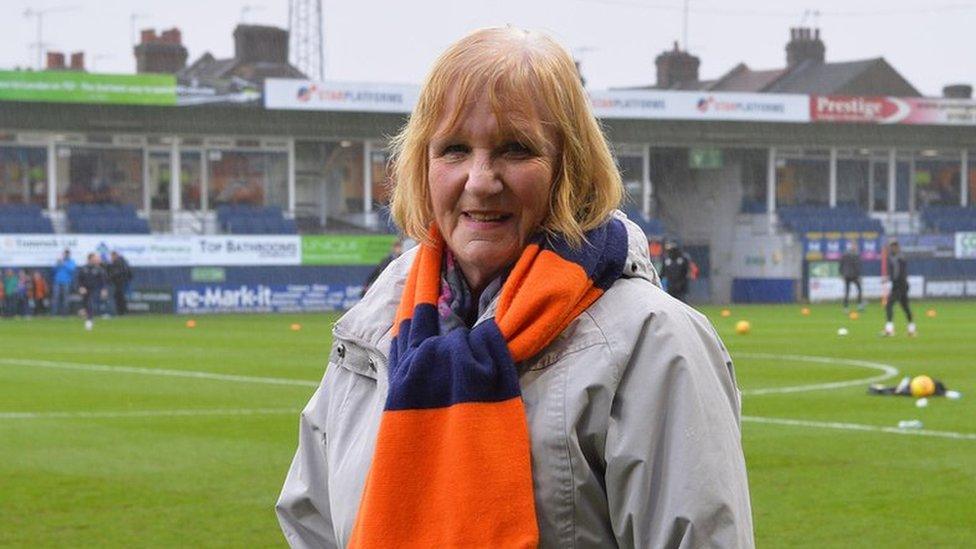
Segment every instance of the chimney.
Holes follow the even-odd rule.
[[[249,63],[262,62],[288,64],[288,50],[289,34],[287,30],[271,26],[245,25],[241,24],[237,26],[234,32],[235,46],[235,58],[239,61]]]
[[[821,39],[819,29],[811,29],[806,27],[790,28],[790,42],[786,45],[787,63],[788,68],[792,68],[805,61],[811,61],[817,63],[823,63],[825,60],[825,45]]]
[[[70,69],[76,71],[85,71],[84,62],[84,53],[79,51],[71,54],[70,61]]]
[[[181,33],[179,29],[174,27],[157,35],[155,29],[145,29],[141,31],[140,36],[141,41],[134,49],[137,65],[137,73],[176,73],[185,67],[188,54],[187,50],[182,44]]]
[[[675,40],[672,50],[663,52],[655,58],[657,73],[657,82],[656,87],[663,89],[676,88],[685,83],[698,83],[699,58],[679,49],[678,44]]]
[[[46,54],[46,70],[66,70],[65,61],[65,56],[63,53],[54,51],[48,51]]]
[[[943,98],[960,99],[972,99],[973,87],[967,84],[951,84],[943,87]]]

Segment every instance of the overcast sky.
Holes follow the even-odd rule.
[[[457,38],[478,27],[508,23],[547,31],[579,56],[590,89],[654,83],[654,57],[683,36],[682,0],[495,0],[480,2],[457,0],[323,0],[327,80],[418,83],[437,54]],[[939,95],[946,83],[976,83],[976,1],[938,0],[779,0],[690,0],[688,31],[689,50],[701,58],[700,76],[705,79],[719,76],[741,61],[756,69],[783,67],[790,26],[800,25],[809,9],[818,11],[820,16],[808,15],[804,21],[821,27],[828,61],[846,61],[883,56],[925,95]],[[35,65],[36,18],[24,17],[25,9],[52,10],[43,17],[43,40],[52,50],[85,52],[89,71],[128,73],[135,72],[131,44],[132,15],[136,13],[135,29],[180,27],[192,61],[208,50],[219,58],[233,55],[232,28],[241,21],[288,27],[288,0],[0,0],[0,68]]]

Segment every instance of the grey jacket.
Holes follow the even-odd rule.
[[[740,440],[740,401],[730,357],[706,318],[662,291],[648,257],[646,239],[637,227],[628,222],[630,252],[624,276],[536,357],[520,365],[520,381],[530,431],[533,478],[541,547],[753,547],[753,532],[745,465]],[[387,356],[394,313],[414,253],[406,253],[386,270],[362,300],[336,323],[327,372],[300,417],[299,446],[277,504],[279,522],[291,547],[344,547],[349,541],[369,466],[387,390]],[[494,316],[494,305],[481,318]]]

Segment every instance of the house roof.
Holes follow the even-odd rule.
[[[880,57],[846,62],[820,62],[813,60],[803,61],[795,66],[776,69],[754,70],[741,62],[716,80],[680,82],[667,89],[765,93],[792,93],[826,95],[851,93],[858,94],[917,96],[922,95],[884,59]],[[645,90],[664,89],[655,85],[614,88],[615,89]]]
[[[238,77],[256,83],[272,77],[295,78],[306,78],[303,73],[289,64],[268,62],[244,62],[234,58],[216,59],[208,51],[190,65],[178,72],[177,75],[180,80],[190,80],[207,81],[224,80],[234,77]]]
[[[703,89],[718,91],[752,92],[763,90],[768,86],[786,73],[786,69],[752,70],[742,62],[738,65]]]
[[[803,61],[791,70],[784,69],[784,74],[760,90],[771,93],[794,93],[827,94],[836,93],[849,83],[880,63],[885,63],[882,57],[858,61],[821,63],[813,61]]]

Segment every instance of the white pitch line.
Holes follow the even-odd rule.
[[[851,359],[798,355],[784,355],[761,353],[737,353],[733,359],[737,357],[765,359],[773,359],[826,364],[854,366],[882,371],[883,373],[879,375],[861,379],[794,386],[741,390],[742,395],[747,396],[790,393],[841,388],[879,382],[897,375],[899,371],[896,367],[887,364]]]
[[[66,362],[26,359],[18,359],[0,358],[0,365],[36,367],[94,372],[125,373],[171,377],[178,377],[236,382],[309,387],[317,387],[319,383],[313,381],[294,379],[236,375],[197,371],[149,368]]]
[[[279,414],[297,414],[301,410],[293,408],[255,408],[251,409],[193,409],[171,410],[143,410],[88,412],[81,411],[77,412],[0,412],[0,420],[33,419],[75,419],[169,417],[206,416],[262,415]]]
[[[976,440],[976,433],[963,433],[947,431],[939,431],[920,429],[903,429],[895,427],[888,427],[869,425],[838,422],[827,422],[791,419],[748,416],[742,416],[742,420],[746,422],[792,426],[820,428],[856,431],[874,432],[891,434],[936,437],[963,440]]]

